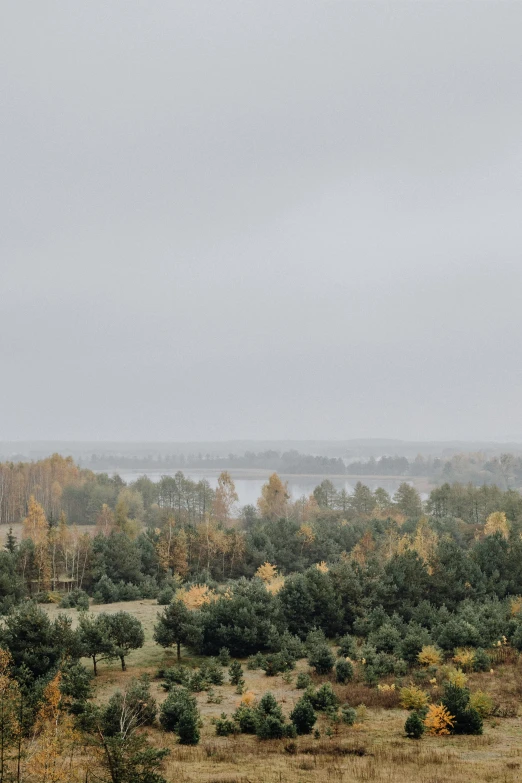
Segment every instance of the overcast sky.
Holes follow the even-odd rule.
[[[0,6],[0,439],[160,439],[399,437],[407,439],[522,439],[522,2],[328,2],[300,0],[186,0],[3,0]]]

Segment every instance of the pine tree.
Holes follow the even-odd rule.
[[[10,527],[8,533],[6,537],[5,548],[8,551],[12,554],[16,551],[17,545],[17,540],[16,536],[14,536],[12,527]]]

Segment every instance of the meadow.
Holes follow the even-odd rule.
[[[398,691],[383,691],[357,681],[333,687],[340,700],[358,708],[358,717],[354,726],[338,723],[328,737],[328,720],[320,712],[317,726],[321,737],[306,736],[295,739],[261,741],[250,735],[217,736],[212,721],[223,713],[232,714],[242,698],[228,682],[213,689],[222,699],[219,704],[208,702],[207,692],[195,693],[202,720],[200,744],[194,747],[179,745],[176,737],[153,728],[147,731],[156,746],[169,748],[164,774],[168,781],[192,783],[310,783],[317,781],[373,781],[385,783],[488,783],[493,782],[514,783],[520,779],[522,767],[522,723],[515,715],[522,693],[522,665],[517,657],[511,663],[495,665],[492,672],[470,673],[468,684],[471,690],[485,690],[509,717],[492,717],[484,719],[484,733],[480,736],[425,736],[418,741],[408,739],[403,730],[408,712],[399,706]],[[122,672],[118,662],[101,662],[95,684],[95,699],[104,704],[117,689],[124,689],[133,678],[148,674],[151,679],[151,691],[159,705],[167,696],[156,676],[158,669],[176,664],[175,651],[163,649],[154,643],[152,634],[157,615],[161,609],[153,599],[91,606],[93,613],[128,611],[140,620],[145,632],[145,646],[129,654],[127,671]],[[290,681],[284,676],[267,677],[262,670],[248,670],[243,660],[246,691],[257,698],[267,691],[272,691],[287,716],[303,692],[295,688],[296,673],[309,670],[306,660],[299,660]],[[78,612],[74,609],[66,610],[46,604],[45,609],[52,618],[64,610],[76,624]],[[182,663],[195,668],[206,660],[183,651]],[[312,674],[314,685],[327,681],[329,677]],[[431,697],[436,700],[436,686],[432,686]],[[392,677],[382,683],[392,683]]]

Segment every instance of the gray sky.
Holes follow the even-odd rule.
[[[522,435],[522,99],[522,2],[381,3],[199,0],[4,0],[0,5],[0,295],[0,439],[96,439],[343,438],[360,437],[521,439]]]

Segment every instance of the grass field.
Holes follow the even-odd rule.
[[[151,734],[158,745],[170,749],[165,774],[167,780],[179,783],[293,783],[369,781],[393,783],[515,783],[522,779],[522,721],[518,718],[498,718],[485,720],[483,736],[474,737],[425,737],[419,741],[407,740],[402,729],[408,712],[395,706],[388,708],[395,700],[355,682],[346,686],[335,686],[340,698],[355,706],[365,700],[368,708],[366,718],[351,728],[342,723],[331,738],[325,735],[326,721],[322,715],[317,723],[322,738],[301,737],[294,741],[288,740],[261,742],[247,734],[226,738],[216,737],[211,718],[234,711],[240,699],[232,685],[216,686],[213,691],[222,695],[222,704],[208,704],[205,692],[196,695],[203,722],[200,744],[195,747],[179,746],[175,736],[152,729]],[[134,677],[147,673],[153,678],[158,668],[175,663],[175,652],[164,650],[154,643],[152,636],[157,613],[162,609],[153,601],[141,600],[92,607],[93,612],[129,611],[140,619],[144,627],[146,641],[144,647],[128,656],[128,671],[122,672],[118,662],[101,662],[95,683],[97,700],[105,702],[116,689],[122,688]],[[498,704],[518,704],[522,695],[522,667],[519,662],[516,666],[497,667],[493,673],[472,674],[470,678],[471,690],[486,690]],[[282,704],[283,710],[287,715],[302,693],[279,677],[268,678],[262,671],[249,671],[245,668],[246,689],[258,696],[270,690]],[[159,703],[166,695],[157,680],[153,680],[151,690]],[[54,606],[45,606],[51,617],[61,610]],[[198,659],[186,656],[184,662],[197,666]],[[298,670],[307,670],[306,661],[299,661]],[[65,610],[75,621],[77,610]],[[325,679],[316,677],[317,684]]]

